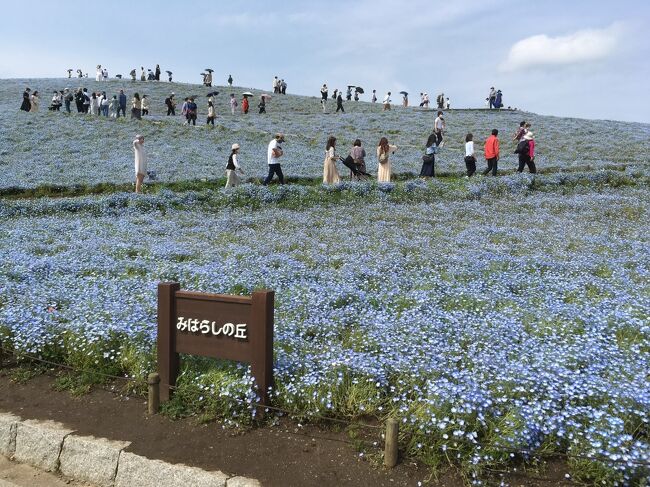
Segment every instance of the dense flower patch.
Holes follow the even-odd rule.
[[[271,190],[248,185],[234,191],[137,196],[126,194],[79,199],[4,201],[0,206],[0,328],[17,350],[67,361],[73,365],[143,377],[154,362],[156,282],[177,279],[187,289],[245,294],[260,286],[276,290],[275,404],[305,415],[323,414],[346,418],[399,415],[409,452],[435,466],[447,458],[463,463],[468,472],[480,476],[483,468],[512,460],[509,450],[569,452],[576,475],[609,483],[634,483],[648,475],[649,443],[650,385],[649,211],[650,193],[645,185],[587,191],[555,176],[546,178],[506,177],[496,181],[478,179],[461,187],[417,181],[384,186],[357,184],[324,189],[295,186]],[[240,423],[250,416],[250,379],[244,366],[187,361],[178,395],[198,408]],[[547,193],[529,191],[546,183]]]
[[[217,124],[216,128],[183,126],[181,117],[166,117],[163,102],[171,90],[175,91],[180,104],[184,96],[197,95],[200,114],[205,112],[207,90],[194,85],[161,83],[136,83],[116,81],[97,83],[91,80],[0,80],[0,109],[8,115],[0,119],[0,189],[12,187],[29,188],[44,185],[63,185],[131,182],[133,178],[133,157],[131,143],[136,133],[144,133],[151,166],[163,182],[193,179],[211,179],[223,177],[230,146],[235,142],[241,143],[241,161],[248,177],[262,177],[266,171],[266,146],[274,133],[280,131],[288,133],[283,164],[287,176],[316,177],[322,175],[324,145],[328,134],[338,136],[338,151],[345,154],[357,137],[362,140],[369,154],[368,165],[371,172],[376,172],[375,148],[380,137],[385,136],[400,147],[393,160],[394,170],[399,173],[418,173],[425,142],[433,127],[434,111],[396,107],[390,112],[381,112],[380,106],[359,102],[348,102],[345,114],[322,114],[317,98],[291,96],[276,96],[269,105],[267,115],[231,116],[226,104],[230,92],[240,93],[243,88],[220,88],[221,94],[217,98]],[[464,137],[467,132],[474,132],[478,155],[484,139],[492,128],[499,128],[502,142],[502,158],[498,167],[511,170],[517,167],[511,135],[522,119],[532,121],[537,140],[537,164],[540,169],[588,166],[598,169],[626,165],[647,164],[647,156],[650,152],[650,126],[642,124],[557,118],[519,112],[451,111],[445,114],[448,127],[445,146],[436,163],[438,170],[460,172],[464,170]],[[153,115],[140,122],[46,112],[51,90],[84,86],[91,90],[105,90],[111,96],[123,88],[129,96],[136,91],[150,95]],[[39,90],[44,98],[38,114],[19,112],[21,93],[26,85]]]

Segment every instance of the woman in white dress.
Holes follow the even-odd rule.
[[[394,145],[390,145],[386,137],[382,137],[377,148],[378,166],[378,171],[377,182],[390,182],[392,172],[391,169],[391,163],[389,159],[389,155],[395,152],[398,148]]]
[[[140,194],[142,184],[147,171],[147,166],[146,155],[144,149],[144,136],[138,134],[133,142],[133,146],[135,158],[134,162],[135,164],[135,175],[136,179],[135,186],[135,192]]]
[[[323,184],[336,184],[340,182],[340,177],[336,165],[337,156],[335,151],[336,137],[330,136],[327,141],[325,153],[323,180]]]

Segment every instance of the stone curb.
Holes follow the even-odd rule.
[[[262,487],[258,480],[237,476],[229,476],[219,471],[212,472],[180,464],[171,464],[158,460],[153,460],[125,451],[131,442],[112,441],[102,438],[74,435],[74,431],[66,428],[61,424],[48,421],[22,420],[18,416],[0,412],[0,454],[11,459],[51,472],[57,472],[73,479],[91,483],[101,487],[130,487],[134,485],[141,487],[175,487],[182,485],[201,487]]]

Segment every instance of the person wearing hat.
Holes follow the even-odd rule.
[[[227,188],[232,187],[236,187],[241,183],[241,179],[237,173],[243,174],[243,171],[240,166],[238,162],[238,156],[240,148],[240,144],[234,143],[231,147],[231,151],[226,168],[227,179],[225,187]]]
[[[495,108],[496,108],[496,99],[497,93],[494,87],[491,87],[490,90],[488,98],[489,107],[490,109]]]
[[[270,143],[269,143],[267,152],[268,174],[263,183],[265,186],[269,184],[273,178],[276,173],[281,184],[284,184],[284,178],[279,160],[279,158],[283,156],[283,152],[282,148],[279,144],[285,141],[283,133],[278,133]]]
[[[144,136],[140,135],[137,135],[133,143],[134,154],[135,156],[134,163],[136,180],[135,185],[135,192],[140,194],[142,184],[145,176],[147,173],[147,166],[146,155],[144,149]]]
[[[525,166],[528,166],[530,174],[536,174],[536,168],[534,160],[535,141],[533,131],[528,130],[524,135],[517,147],[518,158],[519,160],[518,172],[522,173]]]

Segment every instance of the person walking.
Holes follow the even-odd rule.
[[[516,142],[520,142],[527,131],[525,127],[526,123],[527,122],[524,121],[520,122],[519,127],[515,133],[512,140]]]
[[[258,105],[259,110],[259,114],[266,113],[266,106],[265,97],[263,96],[260,97],[260,102]]]
[[[225,187],[227,188],[231,187],[235,187],[239,185],[241,181],[239,174],[243,175],[243,171],[238,162],[238,157],[240,148],[239,144],[236,143],[231,145],[231,153],[228,160],[226,168],[227,179]]]
[[[340,183],[340,176],[337,169],[336,164],[337,157],[335,149],[336,143],[336,138],[333,136],[329,136],[326,144],[323,177],[323,184],[329,185]]]
[[[143,95],[142,98],[141,102],[142,116],[148,115],[149,113],[149,102],[148,95]]]
[[[117,117],[115,118],[119,118],[121,112],[123,117],[126,117],[125,113],[127,104],[127,98],[123,90],[120,90],[118,99],[119,101],[119,107],[117,113]]]
[[[109,101],[106,92],[102,92],[100,99],[100,107],[101,113],[104,117],[108,117],[109,111]]]
[[[189,103],[189,99],[190,98],[186,97],[182,105],[181,112],[182,117],[186,118],[184,124],[188,124],[189,122],[189,120],[187,116],[187,107]]]
[[[39,91],[35,90],[30,97],[29,102],[30,100],[30,112],[39,112],[40,100]]]
[[[358,171],[357,178],[360,180],[362,178],[367,179],[366,172],[367,174],[365,161],[366,153],[365,149],[362,147],[362,143],[360,139],[356,139],[353,144],[350,154]],[[351,169],[350,174],[351,181],[355,176],[353,171]]]
[[[389,159],[389,155],[395,152],[398,148],[394,145],[390,145],[386,137],[382,137],[377,148],[378,166],[378,171],[377,182],[390,182],[392,172],[391,167],[391,163]]]
[[[28,112],[31,111],[31,107],[30,96],[31,89],[30,88],[26,88],[22,96],[22,102],[20,108],[20,110]]]
[[[326,110],[326,105],[328,98],[328,88],[326,84],[323,84],[323,85],[320,91],[321,93],[321,103],[323,112],[327,111]]]
[[[474,151],[473,133],[468,133],[465,138],[465,156],[464,160],[466,167],[466,177],[468,178],[472,176],[476,171],[476,159]]]
[[[272,86],[274,94],[278,94],[279,92],[279,84],[280,82],[277,76],[275,76],[272,83]]]
[[[167,116],[175,116],[175,106],[174,93],[171,93],[170,96],[165,99],[165,104],[167,107]]]
[[[522,173],[525,166],[528,166],[529,171],[532,175],[536,173],[536,166],[534,161],[535,153],[535,141],[533,132],[529,130],[526,133],[518,144],[516,151],[517,152],[519,161],[518,172]]]
[[[249,104],[248,97],[244,96],[242,100],[242,110],[243,114],[248,114],[249,110]]]
[[[422,158],[422,167],[420,173],[420,177],[435,177],[435,154],[437,142],[437,138],[435,134],[432,133],[428,138],[426,142],[425,153]]]
[[[155,73],[155,79],[156,81],[160,81],[161,70],[159,64],[156,64]]]
[[[89,96],[86,88],[84,88],[82,92],[83,101],[82,106],[83,104],[83,113],[89,113],[90,106],[91,102],[90,96]]]
[[[497,108],[496,107],[496,99],[497,93],[494,87],[491,87],[489,92],[488,99],[489,109]]]
[[[423,107],[424,107],[428,109],[430,104],[430,98],[428,94],[428,93],[425,92],[423,98]]]
[[[99,111],[100,103],[96,93],[94,91],[91,96],[90,105],[90,111],[91,115],[99,115]]]
[[[102,80],[102,70],[101,65],[97,65],[96,70],[96,81],[98,82]]]
[[[208,104],[206,125],[207,125],[211,124],[214,128],[214,121],[216,117],[213,101],[209,101]]]
[[[147,78],[144,67],[141,66],[141,72],[140,81],[146,81],[147,79]]]
[[[195,102],[193,97],[190,97],[187,104],[186,111],[187,125],[191,124],[196,126],[196,122],[198,114],[198,107]]]
[[[147,164],[146,155],[144,149],[144,136],[138,134],[133,142],[135,170],[135,192],[140,194],[145,175],[147,172]]]
[[[75,91],[74,100],[75,98],[75,103],[77,110],[78,113],[83,113],[84,109],[83,104],[84,99],[83,92],[81,88],[79,88]]]
[[[280,82],[280,86],[281,94],[286,95],[287,84],[285,80],[281,78]]]
[[[339,91],[337,98],[336,97],[337,106],[336,113],[340,112],[339,111],[345,112],[343,105],[343,98],[341,93]]]
[[[138,93],[134,93],[134,95],[132,101],[131,119],[136,119],[141,120],[142,114],[142,104],[140,96]]]
[[[436,146],[441,147],[443,139],[443,134],[446,128],[446,125],[444,120],[442,111],[438,111],[437,117],[434,121],[434,129],[433,133],[435,134],[436,138]]]
[[[68,88],[67,87],[64,91],[64,98],[65,108],[67,113],[71,113],[71,103],[74,99],[74,95],[70,92]]]
[[[499,158],[499,149],[498,130],[494,128],[486,141],[484,147],[484,154],[488,165],[486,169],[482,173],[484,176],[492,172],[493,177],[497,175],[497,165]]]
[[[503,96],[501,90],[497,90],[494,103],[495,108],[499,109],[503,107],[502,96]]]
[[[116,118],[119,110],[119,102],[117,98],[117,95],[114,95],[110,102],[109,107],[109,114],[111,118]]]
[[[230,88],[233,84],[233,80],[232,75],[229,74],[229,76],[227,80],[227,82]]]
[[[403,95],[402,104],[404,107],[408,107],[408,102],[409,104],[408,97],[408,93],[404,92]]]
[[[388,91],[383,101],[383,109],[384,111],[389,110],[391,110],[391,104],[390,106],[391,101],[390,97],[392,92]]]
[[[350,86],[348,86],[346,92],[346,99],[347,101],[351,101],[352,97],[352,87]]]
[[[377,101],[376,90],[373,89],[372,92],[371,102],[374,103],[378,102]]]
[[[232,94],[231,93],[229,102],[232,116],[233,115],[235,115],[235,112],[238,105],[234,94]]]
[[[284,178],[279,160],[284,154],[282,147],[278,144],[285,142],[284,136],[281,132],[275,135],[274,139],[270,141],[267,152],[268,174],[263,183],[261,183],[265,186],[269,184],[273,178],[275,174],[277,174],[280,184],[284,184]]]

